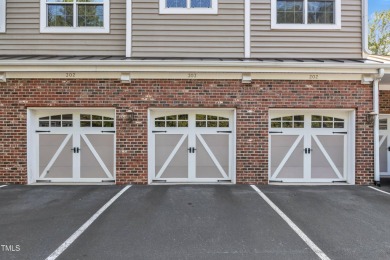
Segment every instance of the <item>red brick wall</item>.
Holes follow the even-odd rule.
[[[379,99],[380,113],[383,114],[390,114],[390,90],[381,90],[379,94]]]
[[[206,107],[237,107],[237,183],[267,183],[268,175],[268,108],[355,108],[357,112],[356,137],[356,183],[361,184],[371,183],[373,178],[373,156],[372,127],[365,123],[365,114],[372,111],[372,91],[370,86],[362,85],[357,81],[315,81],[259,80],[246,85],[237,80],[134,80],[129,84],[123,84],[117,80],[106,80],[76,79],[72,80],[48,79],[14,80],[10,79],[5,83],[0,83],[0,105],[1,109],[0,120],[1,131],[0,140],[0,183],[19,183],[23,184],[27,183],[26,156],[26,107],[113,107],[117,109],[117,184],[129,183],[140,184],[147,184],[147,108],[152,107],[181,107],[185,108]],[[141,124],[130,124],[126,118],[126,109],[135,110],[136,118]]]

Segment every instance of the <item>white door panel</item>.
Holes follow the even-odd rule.
[[[187,150],[188,144],[188,134],[176,135],[164,134],[159,134],[155,136],[156,140],[156,150],[155,148],[156,160],[156,174],[155,179],[163,178],[188,178],[188,154]]]
[[[39,150],[40,158],[40,178],[71,178],[73,169],[73,161],[71,151],[73,143],[72,135],[52,135],[45,134],[40,136],[40,152]]]
[[[304,148],[303,135],[272,135],[271,138],[271,145],[272,149],[271,158],[271,179],[297,178],[304,178],[304,160],[302,152]]]

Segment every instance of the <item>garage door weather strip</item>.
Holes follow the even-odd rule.
[[[48,260],[54,260],[58,258],[79,236],[110,206],[127,190],[132,186],[130,185],[125,187],[112,198],[101,208],[86,222],[75,232],[59,247],[49,256],[45,259]]]
[[[267,196],[254,185],[250,185],[268,204],[273,210],[277,212],[280,217],[293,229],[296,233],[317,255],[320,259],[325,260],[330,260],[330,259],[313,241],[297,226],[293,223],[291,219],[280,210]]]

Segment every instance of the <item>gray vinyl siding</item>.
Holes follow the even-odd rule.
[[[126,43],[126,7],[125,0],[110,0],[110,33],[106,34],[84,34],[68,33],[64,34],[48,33],[40,33],[40,0],[13,0],[7,2],[7,17],[6,34],[0,34],[0,55],[98,55],[125,55]]]
[[[244,0],[219,0],[218,15],[199,15],[159,14],[159,0],[133,0],[132,27],[132,57],[189,57],[240,58],[244,57]]]
[[[271,9],[270,0],[252,0],[251,21],[251,48],[252,58],[354,58],[362,58],[362,9],[362,0],[342,0],[341,30],[277,30],[271,29]]]

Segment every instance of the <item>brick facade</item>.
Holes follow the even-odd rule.
[[[390,114],[390,90],[381,90],[379,94],[379,99],[380,113],[383,114]]]
[[[370,184],[373,179],[373,126],[367,123],[365,114],[372,111],[372,87],[368,85],[361,85],[359,81],[311,81],[289,80],[256,80],[249,84],[243,84],[238,80],[134,80],[130,83],[122,83],[118,80],[84,79],[65,80],[59,79],[8,79],[7,83],[0,83],[0,124],[1,128],[0,143],[0,183],[8,183],[23,184],[27,183],[27,155],[26,120],[28,107],[115,107],[117,112],[117,165],[116,179],[118,184],[147,184],[147,109],[151,107],[178,108],[200,108],[237,107],[237,161],[236,165],[237,183],[268,183],[268,108],[356,108],[356,184]],[[131,125],[128,121],[126,112],[129,108],[135,112],[135,120]]]

